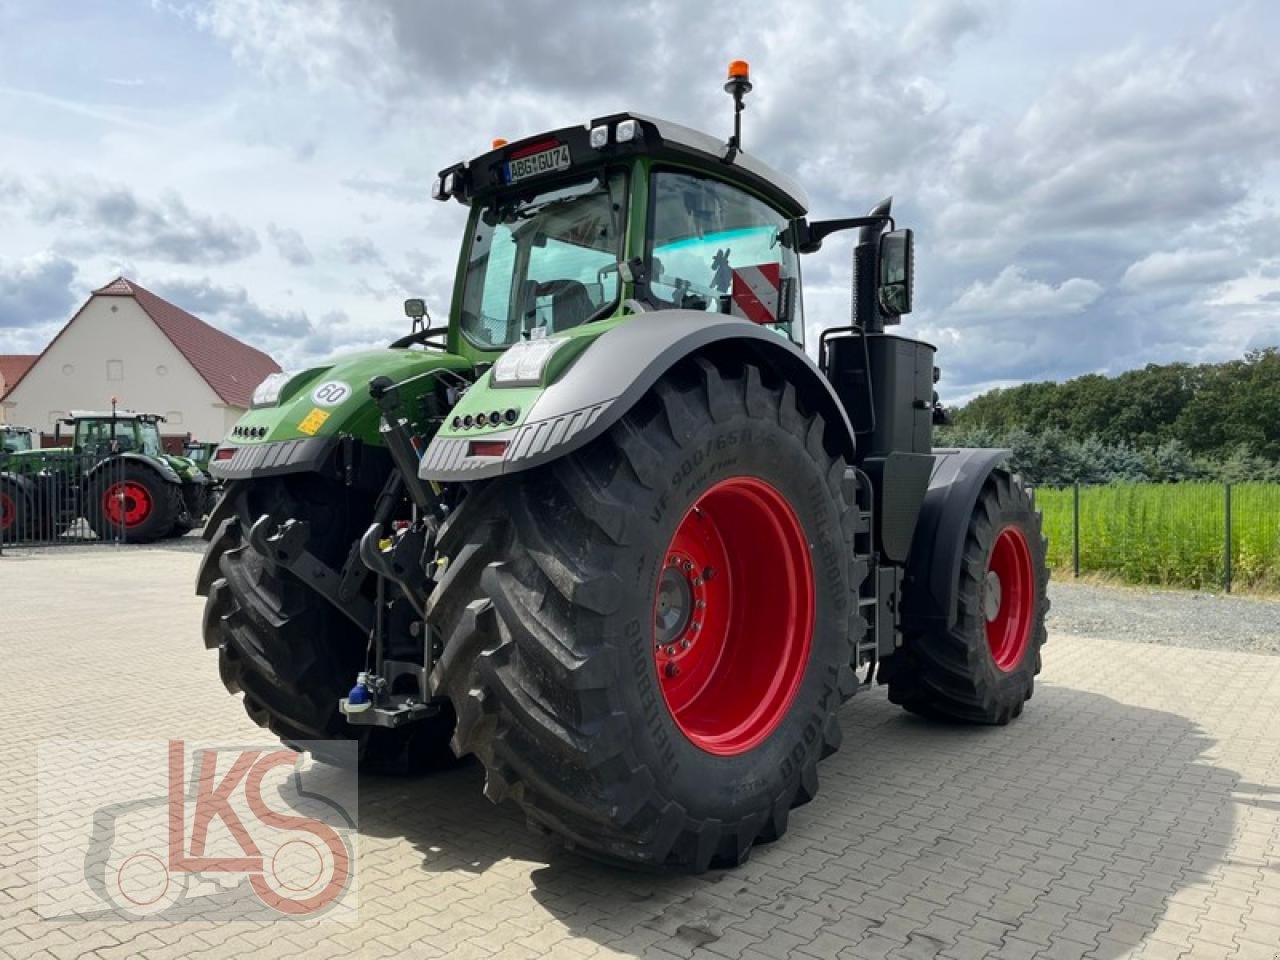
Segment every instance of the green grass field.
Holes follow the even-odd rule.
[[[1222,484],[1189,483],[1181,484],[1117,484],[1080,488],[1080,573],[1111,575],[1127,582],[1199,589],[1222,589],[1224,576],[1225,498]],[[1280,484],[1233,484],[1232,489],[1232,589],[1280,593]],[[1036,490],[1036,501],[1044,516],[1045,532],[1049,539],[1049,563],[1056,571],[1072,572],[1073,490],[1044,488]]]

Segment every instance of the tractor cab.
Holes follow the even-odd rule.
[[[32,447],[32,430],[27,427],[0,425],[0,452],[11,453],[30,451]]]
[[[620,113],[510,143],[496,139],[492,151],[442,171],[432,188],[435,199],[460,201],[472,208],[463,247],[462,282],[455,291],[451,326],[457,329],[455,348],[491,351],[638,312],[680,309],[745,318],[801,345],[804,335],[798,255],[805,237],[806,195],[787,177],[723,141],[675,123],[633,113]]]
[[[78,452],[107,456],[121,453],[136,452],[151,457],[161,457],[164,452],[158,424],[166,419],[162,416],[125,411],[100,412],[72,411],[71,416],[60,421],[60,425],[68,426],[73,432],[73,447]]]
[[[817,251],[828,234],[858,230],[854,259],[855,303],[845,334],[876,335],[911,311],[912,232],[896,229],[887,200],[864,216],[810,222],[807,195],[793,180],[742,150],[740,116],[750,84],[745,63],[735,62],[725,89],[734,96],[734,133],[726,142],[682,125],[636,113],[619,113],[512,142],[496,139],[490,152],[442,170],[431,188],[434,199],[458,201],[471,208],[447,333],[448,350],[483,362],[519,343],[558,335],[589,336],[635,313],[680,310],[744,319],[803,348],[805,339],[800,254]],[[861,342],[836,346],[846,367],[850,346],[869,357]],[[854,376],[861,406],[867,402],[866,376]],[[533,352],[549,356],[550,347],[538,346]]]

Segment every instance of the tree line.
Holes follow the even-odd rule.
[[[1192,480],[1280,482],[1280,347],[1248,352],[1243,359],[1215,364],[1153,364],[1112,377],[1091,374],[1060,383],[1040,382],[987,391],[953,412],[953,424],[938,430],[937,445],[1010,447],[1013,466],[1032,482],[1047,485],[1125,481],[1179,482]]]

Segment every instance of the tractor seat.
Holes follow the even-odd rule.
[[[561,279],[538,284],[537,295],[551,297],[552,330],[558,332],[577,326],[587,321],[596,309],[585,284],[571,279]]]

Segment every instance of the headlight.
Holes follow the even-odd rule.
[[[279,372],[268,375],[258,386],[254,391],[251,406],[255,408],[273,406],[278,402],[281,390],[295,374],[287,372]]]
[[[564,339],[544,338],[518,342],[507,350],[496,362],[492,371],[492,383],[496,386],[535,386],[540,384],[548,364],[554,353],[568,341]]]

